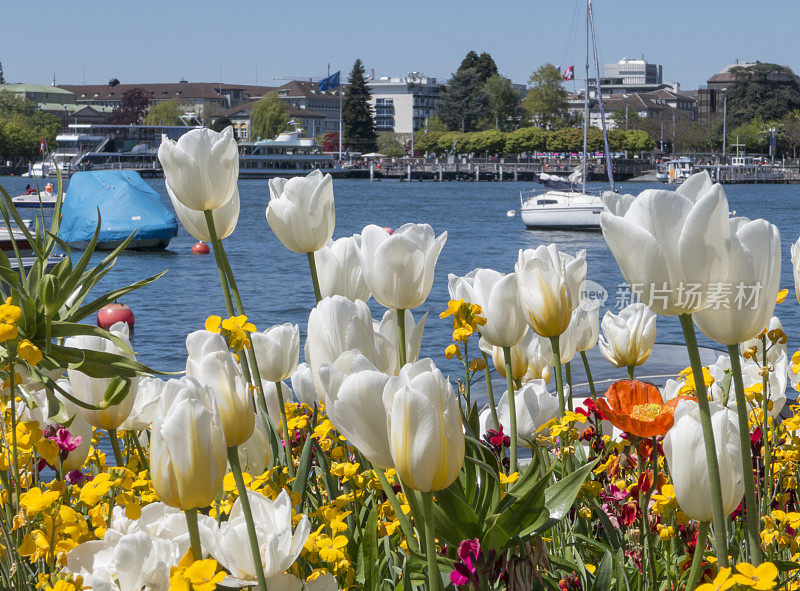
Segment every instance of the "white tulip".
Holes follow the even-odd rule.
[[[690,518],[700,521],[712,521],[711,491],[705,454],[697,452],[705,448],[698,405],[695,401],[681,400],[676,407],[674,424],[664,438],[663,447],[679,506]],[[723,510],[727,516],[734,511],[741,501],[744,491],[744,484],[740,449],[738,420],[735,412],[711,402],[711,419],[720,474]]]
[[[169,192],[188,209],[199,211],[218,209],[226,204],[234,196],[239,170],[239,159],[238,148],[231,126],[219,133],[207,128],[194,129],[182,135],[176,142],[163,135],[158,154],[165,176],[165,183]]]
[[[319,369],[321,365],[333,363],[341,353],[356,348],[379,370],[385,373],[391,373],[397,362],[396,344],[389,341],[384,335],[374,330],[373,321],[368,306],[360,300],[354,302],[341,296],[334,296],[320,301],[310,314],[307,327],[306,350],[305,358],[311,369],[319,396],[324,397],[325,393],[319,381]]]
[[[139,378],[136,397],[131,413],[121,425],[119,429],[129,431],[140,431],[147,428],[156,419],[160,404],[161,393],[167,382],[161,379],[152,377],[144,377]]]
[[[280,400],[278,396],[277,388],[275,382],[271,382],[262,380],[262,389],[264,396],[267,410],[267,414],[271,422],[274,429],[281,435],[283,434],[283,427]],[[290,398],[286,395],[291,392],[285,382],[281,382],[282,391],[285,401]]]
[[[312,372],[308,364],[304,362],[298,365],[291,377],[291,389],[299,402],[307,405],[312,408],[318,401],[317,394]]]
[[[191,209],[182,204],[167,186],[168,193],[177,217],[188,233],[198,240],[206,242],[211,242],[211,234],[207,224],[204,212]],[[240,201],[238,188],[229,200],[223,205],[213,210],[212,213],[216,235],[219,239],[223,239],[232,234],[237,225],[240,211]]]
[[[330,414],[330,405],[337,399],[339,389],[346,378],[351,374],[366,371],[379,372],[374,364],[355,348],[341,353],[334,362],[329,364],[324,364],[319,367],[319,379],[321,386],[320,391],[324,396],[321,401]]]
[[[231,447],[242,444],[249,439],[253,431],[255,418],[249,386],[237,364],[232,353],[225,351],[216,351],[201,358],[198,363],[197,374],[192,376],[198,380],[203,386],[207,387],[214,398],[218,407],[227,447]]]
[[[569,328],[559,336],[559,351],[560,355],[559,359],[561,364],[565,364],[571,362],[577,352],[577,339],[579,331]],[[538,338],[541,354],[550,367],[554,367],[556,363],[553,353],[552,343],[549,338],[539,336]]]
[[[723,282],[729,271],[730,232],[728,203],[721,185],[712,183],[707,171],[693,175],[685,181],[676,192],[650,189],[643,192],[635,199],[629,200],[607,195],[605,199],[607,211],[601,213],[601,226],[605,238],[627,282],[642,301],[658,314],[673,315],[697,312],[707,307],[709,286]]]
[[[464,462],[465,442],[458,401],[451,385],[430,359],[423,359],[413,364],[408,364],[402,368],[398,376],[390,379],[384,388],[383,399],[387,414],[391,455],[398,477],[413,489],[426,492],[444,489],[458,477]]]
[[[65,571],[83,576],[84,584],[97,591],[139,591],[144,588],[155,591],[166,591],[169,586],[170,568],[177,565],[180,558],[175,544],[165,539],[152,538],[142,530],[110,539],[96,540],[85,542],[72,549],[67,556]]]
[[[512,372],[512,377],[515,381],[519,380],[526,381],[533,379],[543,379],[547,383],[550,378],[550,363],[544,355],[542,349],[541,338],[526,327],[525,335],[519,343],[510,348]],[[488,344],[482,337],[479,341],[479,348],[490,356],[496,370],[501,377],[505,377],[505,362],[503,349]]]
[[[571,321],[572,314],[580,302],[586,278],[586,269],[585,250],[580,250],[575,257],[558,251],[556,245],[552,244],[548,246],[542,245],[535,249],[520,250],[516,267],[518,289],[523,313],[529,326],[539,335],[545,337],[552,337],[560,335],[566,331]]]
[[[266,218],[272,230],[280,241],[291,251],[299,253],[309,253],[320,250],[331,240],[335,224],[334,196],[331,176],[316,170],[304,177],[274,178],[269,180],[270,201],[266,210]]]
[[[118,428],[125,420],[133,408],[137,393],[138,377],[130,378],[130,385],[129,392],[119,404],[112,405],[103,410],[89,410],[78,406],[81,415],[94,427],[108,430]],[[102,404],[107,389],[111,383],[111,378],[93,378],[78,370],[68,369],[67,371],[73,394],[76,398],[86,403],[94,405]],[[119,355],[132,359],[136,358],[132,353],[125,353],[110,340],[102,337],[81,335],[65,339],[64,346],[77,349],[97,351]],[[129,330],[127,323],[120,322],[113,325],[109,331],[124,342],[130,351]]]
[[[227,464],[225,435],[216,405],[208,390],[192,378],[186,377],[179,380],[181,388],[166,415],[156,420],[151,427],[151,452],[150,457],[153,488],[157,496],[166,504],[186,510],[207,507],[212,503],[221,487]]]
[[[416,322],[410,309],[404,315],[406,346],[406,359],[409,364],[417,361],[420,352],[424,328],[427,320],[428,313],[424,314],[418,323]],[[388,309],[384,314],[377,328],[377,332],[385,336],[388,341],[396,346],[398,342],[398,336],[397,313],[396,309]],[[395,356],[395,365],[390,373],[396,376],[400,369],[399,364],[399,356]]]
[[[273,326],[261,332],[250,332],[250,338],[253,352],[255,356],[261,379],[276,382],[290,378],[298,364],[300,343],[299,325],[286,323],[285,324]]]
[[[448,291],[451,300],[464,300],[468,301],[469,296],[468,287],[471,287],[474,280],[474,276],[477,270],[477,268],[463,276],[458,276],[451,273],[448,276]]]
[[[472,304],[479,305],[487,322],[479,328],[481,335],[489,344],[500,347],[512,347],[521,341],[525,335],[527,327],[519,301],[516,273],[512,273],[505,275],[491,269],[477,269],[462,280],[461,288],[465,293],[465,300]]]
[[[795,288],[796,298],[800,304],[800,238],[791,247],[790,251]]]
[[[206,330],[200,330],[189,333],[186,338],[187,357],[186,366],[186,376],[195,377],[199,374],[200,363],[203,357],[214,352],[228,352],[229,350],[224,338],[218,333],[211,332]]]
[[[248,492],[264,574],[267,581],[289,569],[298,557],[310,532],[310,522],[304,514],[292,532],[292,503],[286,491],[282,490],[274,501],[254,491]],[[228,521],[221,526],[219,536],[219,546],[212,551],[217,561],[230,571],[232,576],[245,581],[255,581],[256,575],[241,500],[237,499],[234,503]]]
[[[244,443],[238,447],[239,462],[242,472],[248,473],[255,476],[263,473],[269,460],[269,441],[262,422],[260,418],[256,416],[255,425],[251,437]]]
[[[767,383],[767,399],[770,403],[769,415],[773,418],[777,418],[785,405],[787,398],[785,393],[788,379],[788,358],[785,351],[779,354],[778,358],[769,363],[769,375]],[[737,407],[730,356],[720,355],[715,363],[708,367],[711,376],[714,380],[709,389],[709,398],[721,405],[727,394],[727,407],[735,411]],[[762,367],[760,363],[749,359],[740,358],[744,391],[755,390],[763,394],[763,386]],[[760,402],[748,401],[747,413],[754,408],[761,408]]]
[[[779,338],[775,341],[773,341],[767,336],[767,344],[766,363],[773,363],[779,358],[782,353],[787,353],[787,346],[785,340]],[[761,338],[756,337],[740,343],[740,351],[742,354],[749,349],[754,350],[754,355],[752,359],[763,366],[764,364],[764,356]],[[777,316],[773,316],[769,321],[765,328],[768,334],[773,333],[777,338],[779,336],[778,332],[783,332],[782,324],[780,320]]]
[[[435,238],[433,228],[426,224],[405,224],[390,234],[383,228],[373,225],[363,228],[359,253],[366,283],[376,300],[384,307],[398,309],[412,309],[421,305],[428,298],[434,279],[435,265],[447,238],[447,231]]]
[[[370,463],[380,468],[394,468],[389,445],[389,438],[387,428],[387,415],[382,398],[383,390],[391,376],[372,370],[363,370],[347,375],[326,408],[330,419],[339,432],[359,450]]]
[[[352,236],[340,238],[326,245],[315,253],[315,258],[321,294],[322,298],[336,295],[340,295],[352,300],[368,301],[371,295],[364,278],[359,252],[361,244],[361,234],[356,234]]]
[[[516,414],[516,421],[518,445],[530,448],[538,435],[538,429],[558,415],[559,410],[558,397],[548,392],[546,384],[543,380],[532,380],[523,385],[519,390],[514,393]],[[510,410],[508,396],[508,391],[505,391],[497,405],[498,418],[504,429],[504,433],[510,433]]]
[[[575,347],[577,352],[584,352],[589,350],[595,346],[598,342],[599,336],[599,306],[592,305],[585,299],[575,310],[568,330],[575,332]]]
[[[762,219],[751,221],[746,218],[730,219],[730,239],[729,268],[724,280],[726,287],[715,301],[709,293],[709,307],[694,314],[694,321],[703,333],[713,340],[731,346],[756,337],[763,331],[772,316],[776,303],[776,297],[779,290],[781,262],[781,249],[780,234],[778,228]],[[737,294],[738,286],[744,286],[746,291]],[[708,288],[714,290],[713,285]]]
[[[617,316],[608,310],[602,319],[602,334],[599,341],[599,347],[602,354],[616,367],[639,366],[645,362],[652,352],[655,343],[656,333],[656,316],[651,309],[641,302],[637,302],[626,306]]]

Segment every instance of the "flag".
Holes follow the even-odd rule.
[[[47,148],[46,143],[44,138],[43,137],[41,142],[40,149],[40,154],[44,156],[47,152]]]
[[[574,65],[566,68],[563,75],[562,74],[562,79],[563,81],[567,81],[574,80]]]
[[[318,90],[323,91],[336,88],[340,85],[340,71],[337,72],[323,79],[318,82]]]

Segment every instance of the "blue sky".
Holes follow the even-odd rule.
[[[86,1],[3,0],[0,10],[0,57],[7,81],[49,83],[55,73],[58,83],[82,83],[103,83],[115,76],[123,82],[218,81],[221,73],[225,82],[276,85],[275,76],[324,75],[329,61],[333,70],[349,71],[358,56],[378,75],[396,75],[415,70],[446,80],[469,49],[491,52],[502,73],[516,82],[526,82],[530,72],[543,62],[576,66],[576,76],[582,77],[582,23],[572,24],[576,4],[581,12],[583,0],[503,0],[498,2],[470,0],[403,0],[399,2],[303,1],[118,0]],[[664,79],[680,81],[683,89],[694,88],[733,60],[757,59],[787,64],[800,73],[800,45],[796,41],[800,2],[781,0],[758,2],[750,0],[708,1],[594,0],[601,63],[642,55],[664,67]]]

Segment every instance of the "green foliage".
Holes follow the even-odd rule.
[[[375,152],[377,146],[377,135],[370,101],[371,93],[365,78],[365,70],[361,60],[357,59],[348,78],[348,85],[342,109],[344,138],[343,143],[349,149],[363,153]]]
[[[796,157],[798,145],[800,147],[800,110],[796,110],[788,113],[782,118],[781,123],[784,129],[785,139],[787,146],[792,152],[792,156]]]
[[[637,153],[648,152],[655,149],[655,142],[651,136],[646,132],[642,130],[630,130],[625,133],[624,149],[630,152]]]
[[[184,113],[176,100],[172,99],[171,100],[160,102],[152,106],[142,122],[145,125],[178,126],[182,124],[180,117]]]
[[[470,69],[476,70],[477,74],[484,82],[494,75],[498,75],[498,69],[496,63],[488,52],[484,52],[479,55],[474,50],[470,50],[466,55],[459,67],[458,71]]]
[[[521,96],[520,92],[514,89],[510,79],[495,74],[488,79],[484,85],[484,89],[487,95],[491,114],[494,119],[494,124],[497,129],[505,129],[511,126],[513,127],[520,117],[521,108],[520,104]]]
[[[429,117],[426,124],[426,130],[429,132],[442,132],[447,131],[447,127],[438,115],[434,115]]]
[[[49,114],[35,111],[35,105],[31,102],[24,99],[9,91],[0,91],[0,159],[23,159],[27,160],[36,159],[43,138],[50,147],[55,147],[55,138],[60,127],[60,121],[56,116]]]
[[[557,129],[566,125],[568,121],[567,91],[563,88],[560,71],[553,65],[548,63],[541,66],[533,72],[529,80],[531,88],[523,101],[523,106],[537,126],[547,129]]]
[[[734,126],[741,125],[754,119],[773,120],[779,119],[788,113],[800,108],[800,79],[787,67],[769,63],[757,63],[749,67],[739,66],[730,69],[735,81],[728,90],[728,98],[727,102],[729,123]]]
[[[440,151],[438,148],[440,139],[446,132],[442,131],[430,131],[428,132],[417,132],[415,135],[415,150],[423,152],[436,153]]]
[[[497,130],[488,130],[486,131],[478,132],[473,135],[471,139],[471,147],[473,152],[479,153],[483,153],[487,152],[494,155],[500,154],[504,152],[506,141],[506,134]]]
[[[783,133],[783,127],[778,123],[766,121],[758,117],[736,127],[728,132],[728,144],[732,146],[735,143],[744,144],[744,150],[751,152],[768,152],[771,137],[770,128],[776,129],[776,138],[780,140]]]
[[[582,151],[583,143],[583,135],[582,130],[570,127],[560,129],[550,134],[547,139],[547,150],[555,152],[577,152]]]
[[[534,127],[527,127],[518,129],[506,135],[506,140],[505,153],[514,154],[529,152],[543,151],[547,149],[547,142],[548,132],[542,129]]]
[[[438,109],[441,119],[449,129],[464,132],[479,130],[481,122],[485,123],[491,120],[491,126],[494,127],[494,115],[491,108],[489,95],[486,88],[487,81],[498,73],[497,67],[491,56],[485,52],[479,55],[474,51],[470,51],[466,55],[458,69],[449,81],[448,85],[441,90]]]
[[[611,152],[617,152],[621,151],[625,149],[625,131],[621,129],[609,129],[607,133],[609,144],[609,148]]]
[[[211,129],[217,132],[221,132],[226,128],[233,125],[233,122],[227,117],[218,117],[210,126]]]
[[[267,139],[272,139],[285,130],[290,119],[287,105],[278,96],[276,92],[270,92],[257,102],[253,107],[251,115],[251,125],[250,136],[254,141],[256,138]]]
[[[405,143],[402,137],[395,133],[391,132],[379,132],[377,139],[377,151],[389,157],[401,157],[405,155]],[[415,149],[420,150],[421,148],[415,145]]]

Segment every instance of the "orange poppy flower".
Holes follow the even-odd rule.
[[[665,404],[658,389],[654,385],[634,380],[624,380],[613,383],[606,393],[604,398],[597,398],[597,405],[606,418],[615,426],[632,435],[644,438],[665,435],[674,423],[674,411],[680,398],[672,399]]]

